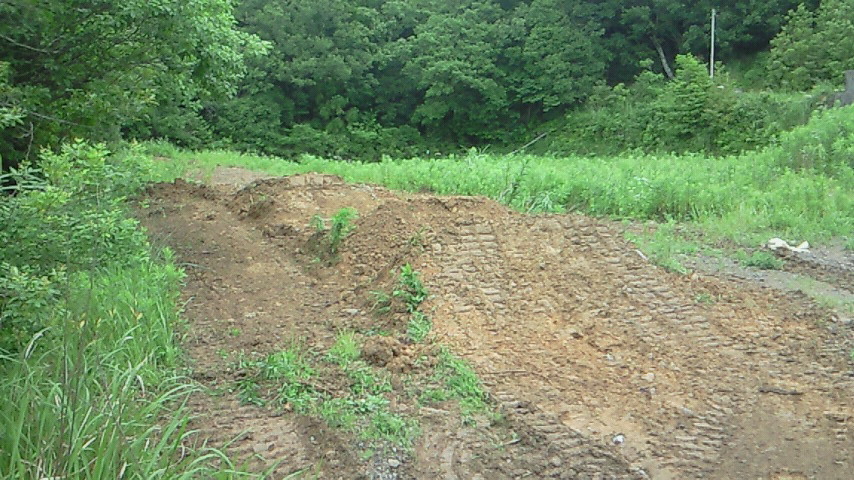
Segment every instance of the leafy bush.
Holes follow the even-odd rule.
[[[854,28],[854,0],[827,0],[821,2],[817,10],[813,11],[803,4],[788,14],[787,22],[780,34],[772,40],[771,56],[769,70],[772,81],[781,86],[794,90],[807,90],[823,81],[838,81],[843,71],[854,68],[854,37],[850,34]]]
[[[14,172],[12,195],[0,199],[0,309],[0,397],[16,401],[0,403],[0,478],[232,478],[237,474],[225,456],[215,451],[187,451],[188,455],[175,455],[189,442],[187,397],[194,389],[190,382],[176,374],[180,353],[175,341],[178,289],[183,273],[175,267],[169,252],[154,256],[137,223],[127,217],[122,199],[140,189],[151,164],[136,152],[112,156],[101,146],[75,142],[54,153],[44,152],[39,170],[28,166]]]
[[[584,108],[569,115],[549,147],[554,153],[613,154],[636,149],[648,152],[705,152],[715,154],[735,153],[768,144],[780,132],[806,122],[820,99],[816,96],[786,95],[764,92],[745,92],[737,90],[723,70],[713,80],[709,78],[707,67],[692,56],[678,56],[676,62],[676,78],[671,81],[649,71],[640,74],[630,88],[620,84],[613,87],[599,86]]]

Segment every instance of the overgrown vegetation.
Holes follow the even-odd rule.
[[[65,146],[58,154],[43,153],[39,169],[26,164],[11,174],[16,183],[11,195],[0,200],[0,264],[3,268],[0,283],[0,396],[6,400],[0,406],[0,478],[233,478],[238,474],[228,458],[214,450],[187,450],[193,443],[185,402],[194,385],[180,375],[180,351],[174,340],[178,319],[176,303],[182,272],[174,266],[170,251],[153,252],[136,221],[127,216],[124,200],[142,185],[150,164],[139,154],[110,155],[103,147],[77,142]]]
[[[614,153],[626,148],[662,151],[729,153],[771,142],[774,134],[805,121],[815,101],[776,93],[739,91],[751,88],[813,89],[819,83],[837,84],[854,57],[849,42],[851,0],[819,1],[769,0],[730,3],[657,1],[639,5],[611,0],[597,3],[549,0],[387,0],[298,0],[280,3],[271,0],[103,1],[67,7],[61,0],[7,0],[0,7],[0,154],[7,166],[29,157],[42,146],[55,147],[64,139],[82,136],[95,140],[164,139],[191,148],[210,146],[291,157],[305,153],[331,158],[377,160],[384,154],[396,157],[431,156],[473,146],[518,146],[548,129],[557,129],[551,153]],[[709,12],[717,7],[717,58],[738,68],[748,58],[758,58],[748,81],[709,80],[705,74],[710,36]]]
[[[849,234],[854,228],[854,121],[854,108],[839,108],[817,114],[805,125],[780,135],[776,143],[756,152],[711,159],[697,154],[627,155],[605,158],[489,155],[475,150],[463,156],[437,159],[385,159],[379,163],[341,162],[303,155],[298,163],[272,157],[241,155],[225,151],[211,151],[178,154],[178,162],[193,160],[203,166],[239,166],[281,175],[308,172],[323,172],[341,175],[349,181],[374,183],[411,191],[430,191],[441,194],[486,195],[524,212],[553,212],[580,211],[588,214],[635,220],[677,221],[701,230],[708,240],[727,239],[744,246],[755,247],[774,237],[793,240],[808,239],[814,243]],[[512,186],[513,196],[506,195]]]
[[[631,150],[665,153],[706,152],[712,154],[732,154],[767,145],[783,132],[805,123],[821,103],[821,89],[810,95],[744,91],[723,71],[719,71],[714,79],[709,78],[708,67],[694,57],[685,55],[675,57],[675,79],[670,81],[649,70],[642,72],[629,87],[621,83],[611,87],[601,85],[594,90],[583,108],[573,111],[565,121],[557,122],[553,134],[533,150],[555,154],[583,154],[614,155]]]
[[[242,354],[234,366],[240,378],[236,383],[236,390],[241,401],[261,406],[270,406],[278,409],[321,418],[331,427],[355,433],[362,439],[372,442],[387,442],[405,448],[410,448],[419,431],[418,423],[415,419],[392,411],[389,395],[392,390],[387,373],[376,369],[359,359],[361,350],[353,332],[340,332],[335,343],[323,358],[334,367],[311,358],[304,346],[296,344],[287,349],[259,358],[252,359]],[[333,393],[320,384],[335,375],[331,369],[337,368],[349,379],[348,394]]]
[[[402,301],[405,308],[410,316],[407,327],[407,335],[410,340],[414,342],[420,342],[429,334],[432,328],[432,322],[429,315],[419,310],[420,305],[427,299],[428,293],[420,278],[420,274],[412,268],[410,264],[406,264],[401,267],[399,276],[398,285],[392,292],[392,297]]]
[[[358,216],[358,212],[354,209],[349,207],[340,209],[329,220],[329,227],[327,228],[325,219],[318,215],[314,216],[311,221],[311,225],[320,233],[324,236],[325,242],[324,249],[325,247],[327,257],[334,258],[338,255],[341,242],[356,228],[353,222]]]

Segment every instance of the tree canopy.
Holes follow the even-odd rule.
[[[98,140],[164,138],[187,146],[220,145],[285,155],[306,152],[345,157],[416,153],[433,145],[510,143],[540,125],[583,108],[603,86],[632,81],[646,70],[672,77],[677,56],[689,54],[707,62],[711,7],[718,9],[718,58],[731,59],[773,49],[769,79],[787,88],[804,88],[837,75],[853,58],[845,36],[853,0],[814,1],[762,0],[680,2],[661,0],[339,0],[6,0],[0,4],[0,150],[4,159],[28,158],[35,148],[79,136]]]

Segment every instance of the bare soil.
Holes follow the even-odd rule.
[[[197,441],[228,450],[256,471],[279,462],[272,479],[303,470],[318,478],[483,479],[517,478],[664,479],[848,479],[854,462],[854,370],[849,353],[854,347],[854,325],[808,298],[721,273],[671,274],[646,262],[621,235],[621,226],[579,215],[521,215],[485,198],[398,194],[370,185],[349,185],[334,176],[312,174],[270,179],[234,169],[216,170],[205,185],[179,181],[150,188],[149,207],[139,214],[155,242],[172,247],[189,273],[184,291],[189,327],[185,344],[196,380],[211,390],[192,397]],[[229,388],[237,378],[228,355],[234,352],[275,352],[298,340],[312,350],[326,351],[340,330],[391,329],[392,337],[363,336],[366,358],[395,375],[395,392],[407,378],[423,378],[429,366],[417,361],[432,347],[409,344],[402,333],[399,316],[378,317],[371,312],[371,290],[389,290],[395,271],[406,262],[419,271],[431,295],[422,308],[433,316],[435,339],[469,362],[483,379],[504,421],[463,424],[453,403],[423,407],[396,392],[394,409],[419,419],[422,432],[411,451],[366,448],[363,441],[325,426],[323,420],[240,403]],[[343,242],[338,262],[314,262],[312,216],[329,216],[345,206],[360,212],[355,231]],[[852,277],[831,263],[830,268],[812,267],[838,284]]]

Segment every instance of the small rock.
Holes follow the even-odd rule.
[[[553,456],[549,461],[550,465],[556,468],[560,467],[562,464],[562,459],[558,456]]]
[[[272,444],[268,445],[266,444],[260,443],[259,444],[255,444],[252,448],[254,453],[259,454],[265,451],[268,451],[272,449]]]
[[[643,374],[642,379],[648,382],[652,382],[655,381],[655,374],[653,373],[648,373],[644,375]]]
[[[389,459],[387,463],[392,468],[396,468],[400,466],[400,462],[398,460],[394,459]]]
[[[620,445],[624,443],[625,441],[625,436],[622,434],[617,434],[612,438],[612,442],[616,445]]]

